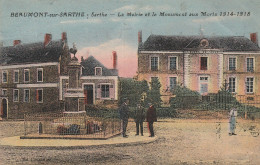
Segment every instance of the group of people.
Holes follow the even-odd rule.
[[[150,137],[154,137],[154,134],[153,123],[157,121],[157,119],[156,110],[153,104],[151,103],[148,104],[149,106],[146,112],[139,102],[138,103],[134,113],[134,117],[136,125],[136,135],[139,135],[139,130],[141,134],[142,137],[143,135],[143,123],[146,119],[147,124],[148,122],[148,127],[150,134],[149,138]],[[122,133],[123,137],[128,137],[128,135],[126,135],[126,131],[128,123],[129,113],[129,106],[128,108],[129,101],[126,97],[123,101],[123,103],[120,107],[119,110],[120,118],[122,121]],[[237,112],[236,108],[232,108],[230,111],[229,116],[229,134],[230,136],[235,135],[236,123]]]
[[[151,103],[148,104],[149,106],[146,112],[139,102],[138,103],[136,108],[134,112],[134,117],[136,125],[136,136],[139,135],[139,131],[142,137],[143,135],[143,123],[146,119],[147,124],[148,122],[148,127],[150,134],[149,138],[150,137],[154,137],[154,134],[153,123],[157,121],[156,109],[155,108],[153,104]],[[122,121],[122,136],[124,137],[128,137],[128,135],[126,135],[126,131],[128,122],[129,114],[129,106],[128,108],[129,100],[126,98],[124,98],[123,103],[120,107],[119,110],[120,118]]]

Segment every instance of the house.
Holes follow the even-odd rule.
[[[169,99],[173,96],[172,91],[177,84],[198,92],[204,95],[212,93],[217,93],[224,84],[226,85],[227,89],[237,97],[243,98],[244,103],[245,102],[260,100],[260,89],[258,85],[260,81],[260,49],[258,45],[257,34],[252,32],[249,39],[243,36],[205,36],[201,35],[197,36],[174,36],[150,35],[145,42],[142,42],[142,32],[138,32],[138,71],[137,80],[146,80],[149,82],[154,78],[158,78],[162,86],[161,89],[161,97],[165,105],[169,105]]]
[[[67,74],[67,66],[70,60],[70,55],[67,43],[67,35],[64,31],[60,40],[52,41],[52,34],[45,34],[44,41],[40,42],[26,44],[22,44],[20,40],[15,40],[12,46],[5,47],[1,46],[0,49],[0,95],[1,113],[1,117],[6,118],[23,118],[25,113],[34,113],[43,111],[56,110],[60,110],[59,99],[59,77]]]
[[[53,41],[51,34],[45,34],[44,41],[35,43],[22,44],[20,40],[15,40],[13,46],[6,47],[0,46],[0,101],[1,109],[0,113],[2,118],[7,118],[12,119],[23,118],[26,113],[38,113],[50,111],[59,111],[68,113],[73,112],[80,113],[85,112],[85,104],[113,104],[117,102],[118,98],[118,72],[116,68],[117,57],[116,52],[113,52],[113,69],[108,69],[92,56],[80,63],[75,56],[77,50],[75,45],[69,49],[67,42],[67,35],[64,31],[60,40]],[[74,57],[70,56],[74,53]]]
[[[83,59],[81,62],[82,68],[82,75],[80,79],[80,82],[84,90],[85,100],[85,104],[98,104],[102,103],[111,104],[116,103],[118,100],[118,83],[119,79],[118,75],[118,71],[116,68],[116,53],[117,52],[113,51],[113,69],[109,69],[107,68],[96,59],[92,56],[88,57],[87,59]]]

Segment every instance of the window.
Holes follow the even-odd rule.
[[[29,102],[30,100],[30,90],[28,89],[24,89],[24,102]]]
[[[151,70],[153,71],[157,71],[158,69],[158,57],[151,57]]]
[[[208,83],[209,77],[205,76],[201,76],[200,79],[200,94],[204,95],[208,94]]]
[[[170,79],[170,90],[173,90],[177,84],[177,78],[175,77],[170,77],[169,81]]]
[[[101,97],[104,98],[109,98],[109,85],[108,84],[106,85],[101,85]]]
[[[176,70],[177,68],[177,57],[169,57],[169,64],[170,68],[169,66],[170,70]]]
[[[254,79],[253,77],[247,77],[246,80],[246,92],[249,93],[253,93],[254,81],[253,83]]]
[[[236,70],[236,58],[229,58],[229,70]]]
[[[233,93],[236,92],[236,78],[234,77],[229,77],[229,92]]]
[[[18,89],[14,89],[13,92],[13,100],[14,102],[18,102],[19,100],[19,90]]]
[[[43,103],[43,90],[41,89],[37,89],[36,92],[36,99],[37,103]]]
[[[37,82],[43,82],[43,68],[37,68]]]
[[[30,80],[29,76],[30,77],[29,69],[24,69],[24,82],[29,82]]]
[[[207,70],[207,59],[209,58],[205,57],[200,57],[200,63],[201,61],[200,65],[201,63],[200,68],[202,70]]]
[[[254,70],[254,58],[247,58],[247,72],[253,72]]]
[[[15,70],[14,73],[14,82],[17,83],[19,82],[19,70]]]
[[[98,76],[102,76],[102,68],[100,67],[95,67],[95,75]]]
[[[2,89],[2,95],[5,96],[7,95],[7,89]]]
[[[3,83],[7,83],[8,77],[8,71],[3,71],[2,74],[2,81]]]
[[[208,77],[200,77],[200,81],[208,81]]]

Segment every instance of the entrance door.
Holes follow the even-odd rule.
[[[93,85],[84,85],[84,90],[85,100],[85,104],[93,104],[94,99],[93,96],[94,92],[93,91]]]
[[[200,77],[200,94],[203,95],[207,95],[208,93],[208,77],[204,76],[206,77]]]
[[[7,116],[7,101],[8,100],[4,99],[2,101],[2,112],[1,116],[4,118],[8,117]]]

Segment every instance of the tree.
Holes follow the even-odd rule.
[[[129,100],[130,107],[131,106],[136,106],[136,104],[142,100],[142,97],[149,89],[147,82],[148,81],[137,81],[133,79],[121,79],[120,82],[120,99],[119,103],[121,104],[124,98],[130,99]]]
[[[161,85],[158,79],[159,78],[153,78],[150,84],[151,89],[150,87],[150,89],[147,93],[147,97],[145,101],[145,103],[151,102],[155,107],[160,107],[162,102],[160,93],[160,89]]]

